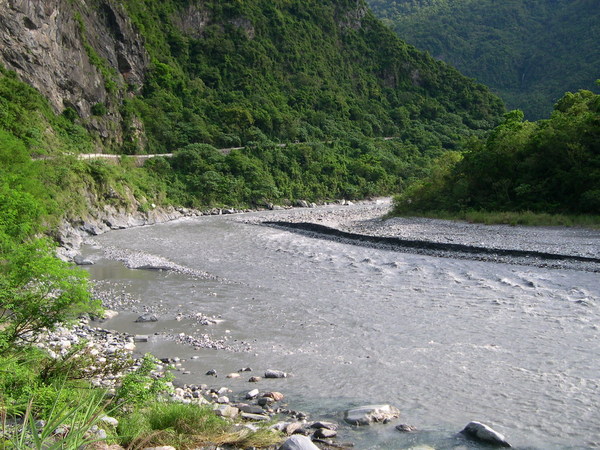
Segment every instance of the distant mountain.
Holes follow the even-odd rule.
[[[463,73],[485,84],[502,97],[509,109],[522,109],[529,119],[548,117],[555,102],[567,91],[582,89],[599,90],[593,83],[600,75],[600,2],[595,0],[367,0],[375,14],[381,18],[403,39],[420,49],[426,50],[434,57],[455,66]]]

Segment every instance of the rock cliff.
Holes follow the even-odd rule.
[[[120,108],[125,97],[133,95],[142,85],[149,61],[141,36],[136,32],[120,4],[111,0],[0,0],[0,64],[17,73],[20,78],[33,86],[45,95],[58,114],[70,108],[75,111],[84,125],[97,134],[104,146],[110,147],[121,144],[123,137]]]

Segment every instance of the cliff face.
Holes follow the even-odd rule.
[[[69,107],[77,112],[83,124],[89,129],[96,132],[106,146],[119,145],[123,139],[120,107],[125,96],[132,95],[142,85],[149,61],[140,36],[134,29],[119,3],[111,0],[43,0],[0,0],[0,61],[7,69],[14,70],[22,80],[33,86],[45,95],[58,114]]]

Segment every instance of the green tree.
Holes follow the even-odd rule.
[[[59,324],[71,321],[81,314],[87,312],[99,313],[100,306],[98,302],[91,299],[86,272],[79,270],[55,257],[53,244],[47,239],[37,239],[20,245],[7,255],[0,265],[0,353],[6,351],[17,340],[31,341],[45,329],[53,329]]]

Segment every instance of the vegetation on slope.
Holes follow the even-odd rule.
[[[460,75],[457,71],[406,45],[370,14],[362,2],[336,1],[226,1],[182,2],[173,0],[129,1],[124,2],[134,24],[146,40],[146,46],[152,58],[152,68],[142,92],[125,106],[132,116],[140,114],[148,134],[148,152],[167,152],[196,142],[226,147],[268,140],[276,142],[325,141],[350,135],[358,137],[396,136],[424,147],[451,148],[465,135],[476,134],[495,124],[503,108],[499,101],[484,87]]]
[[[464,151],[447,153],[439,159],[430,176],[411,185],[396,199],[395,212],[399,214],[437,210],[453,212],[471,210],[496,211],[529,211],[545,213],[590,214],[598,215],[600,211],[600,96],[589,91],[580,91],[576,93],[567,93],[556,105],[550,119],[533,122],[524,121],[521,111],[514,111],[506,115],[504,121],[484,140],[475,140],[468,144]]]
[[[596,0],[507,0],[500,2],[489,0],[367,0],[376,15],[396,31],[401,38],[458,68],[462,72],[484,83],[501,96],[509,109],[522,109],[528,119],[548,118],[553,105],[566,90],[593,89],[600,62],[600,49],[597,44],[597,38],[600,33],[600,9]]]

